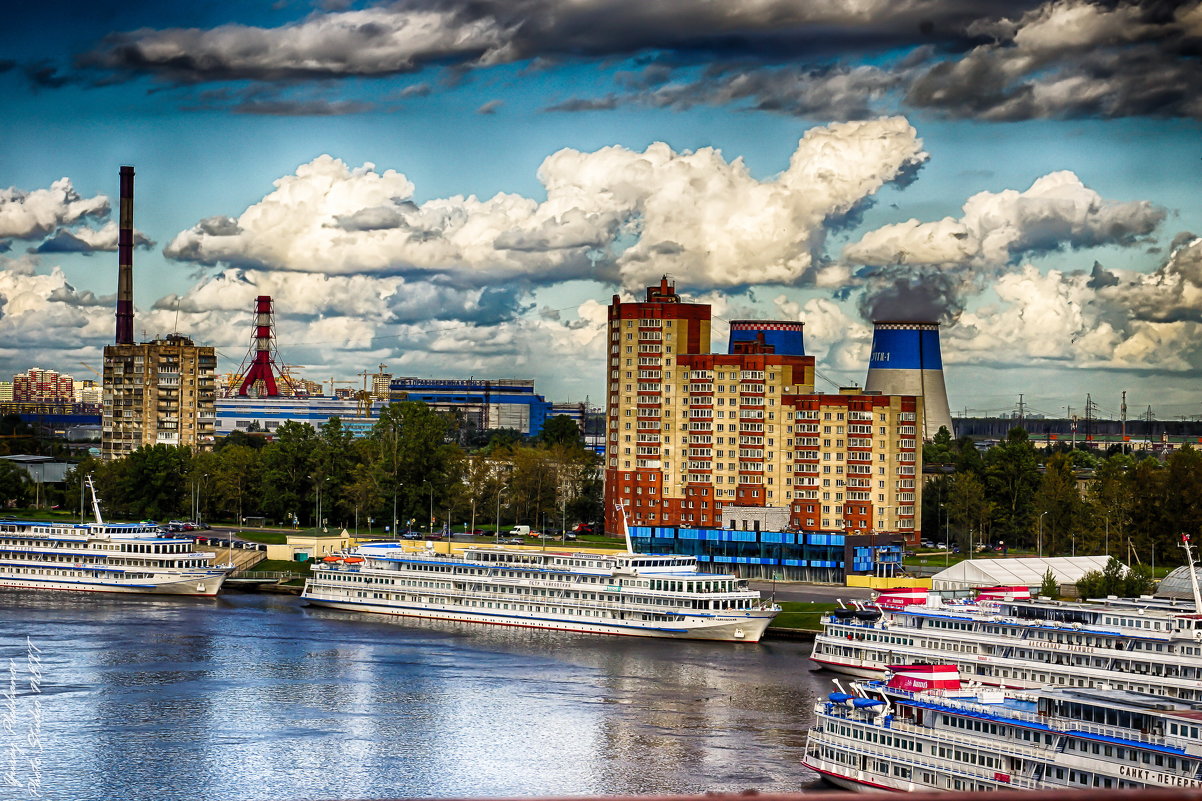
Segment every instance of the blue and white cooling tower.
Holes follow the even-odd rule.
[[[888,395],[913,395],[922,397],[924,406],[923,439],[930,439],[943,427],[954,433],[942,368],[938,322],[876,321],[874,331],[871,357],[865,385],[866,390]]]
[[[765,352],[781,355],[804,356],[803,323],[799,321],[734,320],[729,323],[728,353],[733,354],[748,346],[759,347]]]

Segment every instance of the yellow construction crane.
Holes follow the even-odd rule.
[[[103,375],[93,367],[82,361],[78,363],[80,363],[86,369],[95,374],[99,378],[103,381]]]

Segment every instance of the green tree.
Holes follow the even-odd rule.
[[[992,509],[992,504],[987,496],[985,485],[972,473],[953,475],[948,484],[947,512],[950,520],[960,532],[960,540],[962,548],[965,552],[972,552],[974,543],[974,533],[978,535],[981,542],[989,537],[989,525]]]
[[[1035,515],[1043,518],[1043,550],[1046,555],[1055,555],[1069,550],[1071,541],[1071,548],[1075,555],[1077,535],[1082,526],[1085,506],[1078,489],[1072,466],[1072,456],[1065,453],[1058,453],[1048,459],[1033,501]]]
[[[957,451],[950,432],[946,426],[941,426],[933,438],[929,441],[924,443],[922,448],[923,464],[950,464],[954,462],[954,456]]]
[[[1059,583],[1057,577],[1049,566],[1044,574],[1038,595],[1054,599],[1059,598]]]
[[[119,462],[116,485],[117,497],[112,499],[113,512],[137,518],[164,519],[181,515],[190,508],[187,477],[190,471],[192,456],[190,449],[162,444],[139,447]]]
[[[338,527],[343,527],[354,517],[355,503],[349,488],[353,469],[353,434],[344,428],[339,417],[333,417],[319,427],[313,458],[313,481],[322,485],[322,516]]]
[[[262,472],[261,450],[249,445],[231,444],[218,451],[218,464],[213,476],[213,503],[220,518],[233,520],[240,526],[247,514],[261,514],[263,510],[257,505],[250,506],[253,501],[261,496]]]
[[[988,451],[985,457],[985,466],[988,489],[994,504],[994,534],[1009,543],[1029,542],[1032,516],[1032,502],[1039,479],[1034,448],[1025,430],[1019,427],[1011,429],[1006,439]]]
[[[8,460],[0,460],[0,507],[26,505],[30,494],[31,484],[25,471]]]
[[[277,428],[273,441],[261,450],[263,486],[261,512],[272,520],[287,522],[294,514],[299,521],[311,521],[315,526],[316,502],[314,470],[317,433],[311,424],[288,421]]]
[[[1115,452],[1099,462],[1086,494],[1092,530],[1093,551],[1101,550],[1109,555],[1114,548],[1121,552],[1130,523],[1133,500],[1131,478],[1134,468],[1133,460],[1127,455]]]
[[[582,437],[578,426],[571,418],[565,415],[557,415],[546,420],[538,439],[540,443],[547,446],[561,445],[578,448],[582,445]]]
[[[1100,598],[1112,595],[1120,597],[1135,597],[1152,591],[1153,583],[1150,568],[1139,564],[1129,568],[1112,556],[1101,571],[1090,571],[1075,583],[1081,598]]]
[[[421,402],[406,401],[385,406],[371,435],[379,445],[377,467],[386,478],[382,488],[384,498],[396,497],[399,521],[428,519],[430,504],[437,510],[444,508],[444,499],[453,482],[451,460],[460,448],[446,440],[452,428],[448,419]]]

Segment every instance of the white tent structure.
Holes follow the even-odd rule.
[[[1071,585],[1089,572],[1103,570],[1110,557],[1104,556],[1073,557],[978,559],[965,560],[944,570],[932,577],[932,591],[951,591],[996,586],[1026,586],[1037,592],[1049,568],[1059,585]]]

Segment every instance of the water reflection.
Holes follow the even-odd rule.
[[[302,607],[294,597],[235,595],[199,604],[182,599],[113,599],[0,593],[0,659],[22,656],[27,633],[44,651],[42,774],[47,799],[309,799],[659,793],[802,789],[814,780],[799,764],[817,683],[808,670],[805,645],[769,642],[760,646],[656,641],[394,619]]]

